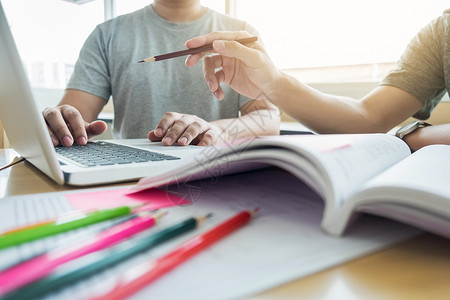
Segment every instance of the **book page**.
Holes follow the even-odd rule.
[[[324,233],[320,227],[324,205],[323,200],[307,186],[290,174],[279,169],[272,168],[252,172],[220,177],[170,186],[167,190],[191,201],[191,205],[168,208],[164,210],[168,213],[157,226],[143,234],[149,234],[190,217],[213,212],[213,217],[204,222],[198,229],[165,243],[160,246],[61,290],[55,291],[46,299],[84,299],[105,293],[113,287],[119,275],[129,268],[158,257],[170,251],[186,240],[208,230],[242,210],[260,208],[256,216],[246,225],[195,256],[136,294],[131,299],[195,300],[200,299],[241,299],[292,280],[317,272],[387,247],[417,235],[419,231],[406,225],[372,216],[363,217],[348,232],[344,238],[335,238]],[[42,194],[41,198],[59,196],[64,203],[64,193]],[[0,209],[1,217],[11,213],[11,206],[6,209]],[[25,201],[34,201],[33,195],[19,196]],[[28,244],[11,250],[24,251]],[[0,258],[7,259],[0,250]]]
[[[374,178],[361,187],[359,192],[352,197],[346,204],[344,220],[355,211],[368,212],[399,220],[450,238],[450,186],[449,182],[450,174],[450,147],[445,145],[433,145],[422,148],[413,154]]]
[[[286,147],[296,150],[311,161],[323,177],[328,177],[330,186],[324,195],[326,199],[333,203],[332,210],[340,208],[347,198],[358,189],[360,185],[411,154],[407,145],[400,139],[388,134],[340,134],[338,135],[321,135],[289,137],[278,137],[279,143]],[[295,160],[291,163],[295,164]]]
[[[337,134],[333,135],[307,135],[271,136],[241,140],[231,144],[225,144],[208,147],[192,160],[189,167],[169,171],[161,176],[142,178],[134,188],[133,192],[169,183],[182,183],[201,178],[216,178],[227,174],[274,165],[282,168],[297,176],[322,196],[326,204],[324,216],[323,226],[338,213],[346,199],[363,183],[404,158],[411,154],[409,148],[402,140],[387,134]]]

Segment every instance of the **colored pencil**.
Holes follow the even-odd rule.
[[[194,218],[189,218],[176,224],[144,237],[134,238],[107,249],[95,252],[82,257],[63,265],[55,270],[55,272],[48,276],[11,292],[3,296],[1,300],[24,299],[32,299],[37,298],[70,284],[72,284],[89,276],[97,273],[109,267],[111,267],[133,256],[148,250],[164,242],[194,229],[203,221],[212,215],[208,215]]]
[[[209,44],[204,46],[193,48],[188,49],[175,52],[164,54],[159,55],[147,58],[140,61],[137,63],[152,62],[169,59],[182,56],[204,52],[211,51],[213,50],[213,44]],[[235,40],[241,44],[245,44],[254,42],[258,40],[258,36],[255,36],[251,37],[237,40]]]
[[[67,247],[74,244],[85,240],[107,229],[128,221],[135,218],[140,216],[139,212],[122,217],[116,218],[108,222],[104,222],[104,223],[97,226],[87,228],[74,234],[63,237],[52,243],[52,249],[59,249],[63,247]],[[24,257],[20,260],[13,260],[8,263],[3,265],[0,269],[0,273],[4,270],[8,269],[18,264],[29,260],[44,254],[50,250],[46,249],[37,252],[30,256]]]
[[[75,211],[70,211],[59,216],[52,218],[36,222],[23,225],[8,229],[0,233],[0,236],[6,235],[12,233],[26,230],[48,224],[57,222],[58,221],[63,221],[64,218],[73,218],[77,216],[81,216],[95,211],[97,210],[91,210],[85,211],[73,210]]]
[[[160,258],[135,267],[123,273],[114,289],[94,300],[112,300],[125,299],[167,273],[193,256],[233,232],[247,223],[258,209],[251,211],[243,211],[209,231],[193,238],[184,243],[179,247]]]
[[[38,226],[5,234],[0,236],[0,249],[18,245],[27,242],[68,231],[118,217],[130,214],[135,207],[123,206],[115,208],[97,211],[91,212],[93,213],[84,214],[74,220],[72,219],[63,219],[63,221],[58,220]]]
[[[164,215],[162,212],[155,215],[145,215],[128,221],[106,230],[91,238],[70,247],[66,247],[52,251],[19,264],[0,273],[0,296],[24,285],[46,276],[50,274],[55,268],[62,264],[87,254],[107,248],[138,233],[155,225],[158,219]]]

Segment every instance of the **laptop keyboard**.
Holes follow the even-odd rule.
[[[59,146],[55,147],[56,152],[60,155],[87,167],[102,166],[118,164],[123,164],[147,162],[152,161],[174,160],[181,159],[178,157],[172,156],[131,147],[102,141],[97,142],[88,142],[88,144],[83,146],[79,145],[74,145],[70,147]]]

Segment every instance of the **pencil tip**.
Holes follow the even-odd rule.
[[[200,223],[213,216],[213,213],[208,213],[208,214],[198,217],[194,218],[197,220],[197,224]]]
[[[250,211],[250,213],[252,216],[258,212],[260,211],[260,207],[258,207],[254,208],[254,209]]]
[[[141,63],[152,62],[156,61],[156,58],[154,57],[151,57],[147,58],[143,60],[138,61],[138,63]]]
[[[157,220],[161,219],[163,217],[169,213],[166,211],[160,211],[153,215],[154,219]]]

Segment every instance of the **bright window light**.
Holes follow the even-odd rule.
[[[249,21],[261,34],[268,50],[279,68],[299,68],[389,62],[397,61],[410,39],[424,26],[433,19],[439,16],[449,5],[448,0],[379,0],[375,1],[343,0],[338,1],[330,0],[302,1],[282,0],[243,0],[235,2],[235,9],[236,17]]]
[[[26,67],[31,84],[36,87],[63,89],[72,73],[73,67],[84,41],[97,24],[104,20],[103,11],[103,1],[93,1],[80,5],[64,1],[46,0],[33,1],[29,0],[2,0],[2,4],[22,59]]]
[[[202,4],[224,14],[227,6],[230,15],[247,21],[259,31],[268,52],[277,66],[309,82],[333,82],[378,81],[392,68],[410,40],[422,27],[441,14],[448,6],[448,0],[379,0],[375,1],[343,0],[339,1],[331,0],[301,1],[283,0],[201,0]],[[80,49],[87,37],[98,24],[104,21],[104,3],[111,3],[116,15],[128,13],[149,5],[152,1],[144,0],[104,0],[89,1],[81,5],[59,0],[1,0],[18,47],[27,69],[32,85],[36,87],[63,89],[71,74]]]

